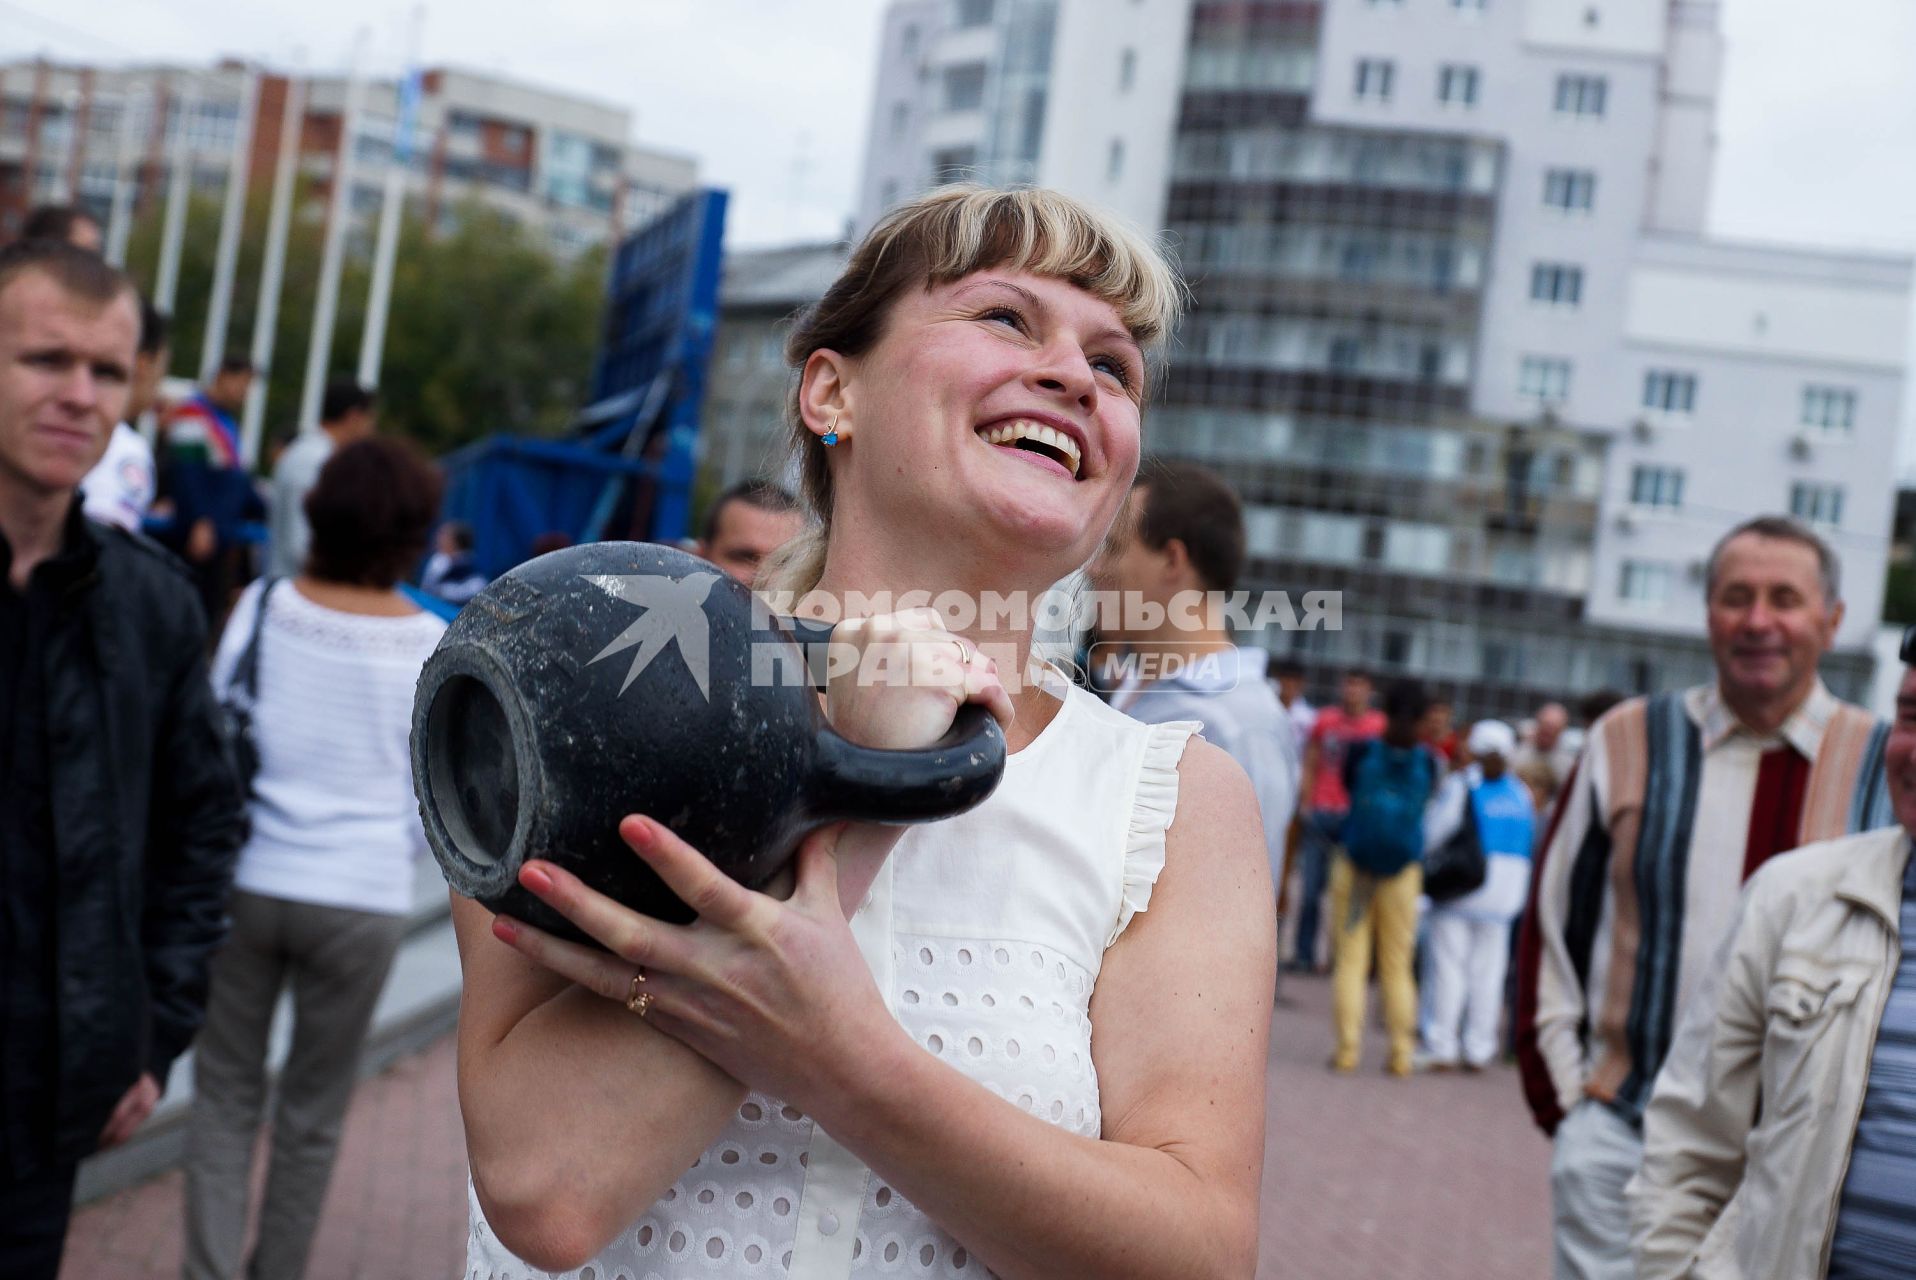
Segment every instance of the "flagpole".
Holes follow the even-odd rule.
[[[342,117],[341,134],[334,166],[316,302],[298,422],[301,433],[318,430],[320,406],[329,365],[343,257],[346,224],[350,216],[350,196],[354,177],[355,145],[364,87],[363,70],[369,34],[363,26],[356,36]]]
[[[114,266],[123,266],[132,222],[131,211],[132,193],[135,179],[132,172],[137,153],[135,125],[135,106],[137,93],[142,86],[129,80],[123,88],[116,159],[114,188],[110,208],[105,257]]]
[[[200,379],[203,384],[210,382],[224,359],[240,242],[243,232],[244,213],[249,184],[254,115],[257,107],[259,73],[256,67],[246,68],[239,95],[239,112],[230,160],[215,263],[215,269],[200,362]]]
[[[275,344],[292,204],[302,136],[307,84],[303,74],[303,58],[296,57],[282,99],[282,114],[264,258],[252,340],[251,361],[256,372],[247,392],[242,423],[242,455],[248,468],[257,463]]]
[[[367,389],[378,387],[404,199],[404,184],[411,153],[412,132],[420,88],[419,52],[424,15],[423,6],[416,6],[412,14],[407,63],[399,88],[392,151],[387,164],[378,235],[356,380]]]
[[[195,98],[183,90],[175,100],[172,108],[178,126],[169,151],[169,187],[162,231],[161,253],[154,293],[154,305],[159,311],[169,314],[174,310],[185,227],[185,218],[193,159],[189,144],[190,116],[196,108]]]

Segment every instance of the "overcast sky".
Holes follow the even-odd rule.
[[[637,141],[698,156],[707,181],[732,189],[731,241],[741,245],[835,235],[851,212],[868,119],[881,0],[438,0],[425,14],[422,59],[505,73],[626,105],[635,112]],[[1732,236],[1838,245],[1916,248],[1916,2],[1910,0],[1723,0],[1729,51],[1720,115],[1721,148],[1711,222]],[[233,52],[284,66],[298,48],[315,67],[343,67],[357,26],[371,32],[373,68],[389,72],[403,62],[407,7],[388,0],[130,0],[0,0],[0,57],[31,55],[112,62],[143,58],[198,60]]]

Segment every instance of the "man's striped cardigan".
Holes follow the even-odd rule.
[[[1738,724],[1712,685],[1623,703],[1594,725],[1583,757],[1564,788],[1536,867],[1519,949],[1518,1056],[1527,1098],[1546,1132],[1583,1096],[1604,1100],[1633,1122],[1640,1119],[1684,1002],[1730,927],[1742,883],[1767,857],[1812,841],[1892,824],[1882,758],[1888,726],[1860,708],[1836,700],[1820,683],[1777,734],[1763,740]]]

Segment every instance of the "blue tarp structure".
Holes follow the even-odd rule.
[[[609,484],[626,488],[656,471],[644,461],[565,441],[498,436],[464,448],[441,461],[448,480],[443,508],[448,518],[468,521],[476,535],[475,560],[486,577],[495,577],[527,559],[534,540],[547,533],[562,533],[574,541],[590,541],[589,519]]]
[[[447,456],[446,516],[470,522],[476,533],[478,566],[492,577],[527,559],[534,538],[557,532],[579,543],[609,538],[674,541],[687,532],[706,373],[716,328],[726,192],[707,189],[687,196],[619,244],[610,271],[604,341],[594,366],[594,402],[580,413],[569,441],[496,436]]]

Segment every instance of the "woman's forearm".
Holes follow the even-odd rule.
[[[684,1045],[639,1023],[633,1014],[581,988],[571,986],[525,1016],[497,1044],[461,1046],[460,1091],[475,1188],[493,1231],[513,1253],[546,1270],[569,1270],[586,1263],[650,1207],[716,1138],[745,1097],[745,1088]]]
[[[488,1218],[506,1245],[528,1261],[565,1270],[587,1260],[652,1205],[719,1136],[747,1092],[734,1077],[654,1024],[641,1022],[606,991],[559,983],[549,996],[525,984],[529,970],[484,931],[490,918],[469,904],[455,903],[469,963],[468,1017],[461,1017],[461,1096],[475,1185]],[[898,836],[897,828],[854,826],[843,833],[837,885],[846,914],[857,908]],[[490,1005],[504,1002],[525,1010],[517,1020],[486,1020]],[[790,870],[764,891],[781,900],[793,891]],[[491,982],[472,965],[504,965]],[[532,981],[554,983],[549,973]]]
[[[815,1109],[814,1119],[888,1183],[958,1239],[992,1271],[1007,1279],[1096,1275],[1102,1280],[1249,1277],[1255,1269],[1257,1166],[1220,1177],[1193,1169],[1174,1151],[1083,1138],[1023,1112],[903,1038],[868,1059],[864,1079],[839,1091],[839,1098]]]

